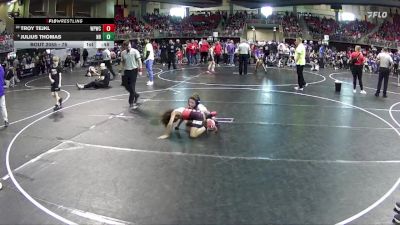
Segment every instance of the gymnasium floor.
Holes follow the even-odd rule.
[[[214,75],[206,74],[204,67],[184,67],[172,72],[157,66],[157,76],[154,87],[146,87],[146,77],[138,78],[137,88],[141,94],[142,107],[133,113],[128,110],[127,93],[120,85],[120,80],[111,82],[112,88],[103,90],[77,90],[75,82],[88,82],[83,70],[63,74],[63,95],[66,101],[61,111],[53,113],[47,76],[27,78],[17,87],[8,91],[6,97],[11,126],[6,129],[0,127],[1,151],[1,173],[3,189],[0,193],[0,224],[48,224],[63,223],[96,224],[355,224],[391,224],[394,203],[400,199],[398,187],[400,171],[399,138],[400,107],[399,103],[400,89],[395,83],[398,79],[390,78],[388,99],[374,97],[377,75],[363,74],[367,95],[353,94],[351,85],[344,83],[341,94],[334,93],[334,79],[352,83],[349,71],[322,70],[317,73],[305,72],[305,79],[310,85],[301,93],[293,89],[298,80],[294,70],[273,68],[254,74],[254,67],[250,67],[248,76],[238,76],[237,67],[219,67]],[[161,113],[168,109],[185,105],[188,97],[195,92],[199,93],[202,101],[209,109],[218,111],[222,130],[217,134],[210,133],[197,139],[190,139],[185,131],[174,132],[169,140],[157,140],[164,130],[159,121]]]

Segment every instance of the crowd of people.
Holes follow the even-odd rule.
[[[374,44],[378,44],[382,46],[393,47],[397,47],[400,41],[400,15],[396,14],[392,15],[392,21],[386,20],[383,22],[378,31],[368,36],[369,43]]]
[[[135,16],[124,17],[120,15],[116,15],[114,19],[116,20],[114,20],[116,27],[115,31],[119,37],[129,38],[131,35],[135,34],[136,37],[143,37],[152,35],[153,31],[153,27],[149,26],[151,25],[146,24],[142,21],[138,20]]]
[[[14,47],[13,42],[13,34],[7,30],[5,28],[4,30],[0,32],[0,53],[13,51]]]
[[[13,55],[9,54],[7,58],[0,59],[0,63],[2,64],[5,71],[5,88],[11,88],[17,85],[20,81],[20,79],[26,76],[36,76],[44,74],[47,74],[51,67],[53,57],[49,50],[42,50],[44,51],[20,53]],[[81,54],[80,49],[71,49],[66,55],[64,59],[59,62],[62,68],[62,71],[70,71],[79,64],[84,67],[87,63],[88,52],[85,48]]]
[[[144,15],[142,19],[132,16],[124,17],[120,15],[116,15],[115,18],[116,30],[119,35],[134,35],[134,37],[145,37],[154,36],[155,31],[160,36],[168,37],[171,36],[188,36],[198,34],[203,34],[205,31],[208,35],[213,30],[217,28],[221,21],[225,21],[227,17],[227,13],[225,12],[215,11],[217,12],[199,12],[195,14],[194,13],[184,18],[156,13],[149,13]]]
[[[246,13],[242,12],[237,12],[234,14],[229,16],[229,17],[225,23],[224,30],[224,34],[227,35],[234,36],[238,36],[243,32],[245,27],[246,21],[248,15]]]
[[[240,37],[247,27],[246,24],[274,24],[279,25],[285,37],[295,38],[304,36],[306,31],[300,25],[300,19],[304,20],[308,31],[314,40],[319,40],[325,35],[329,35],[331,40],[352,43],[358,43],[377,26],[373,23],[364,20],[346,21],[336,21],[335,19],[309,13],[299,13],[296,15],[292,12],[276,12],[266,18],[254,11],[248,11],[244,10],[229,14],[225,11],[218,11],[212,12],[208,11],[192,13],[190,16],[182,18],[157,13],[145,14],[142,19],[133,16],[125,17],[117,14],[115,18],[117,35],[123,39],[130,37],[138,38],[155,37],[171,38],[176,37],[211,36],[213,31],[220,31],[224,37]],[[400,16],[397,14],[391,14],[380,27],[378,31],[370,35],[365,40],[367,44],[371,44],[393,48],[397,48],[397,46],[400,41]]]
[[[228,66],[232,66],[239,65],[239,48],[240,42],[236,39],[227,39],[214,42],[206,39],[191,39],[181,42],[179,39],[166,41],[152,41],[151,44],[154,58],[153,62],[169,68],[176,68],[181,65],[185,64],[190,65],[210,64],[210,61],[215,62],[214,66],[210,66],[207,72],[214,73],[215,69],[223,65]],[[250,49],[250,55],[248,61],[249,64],[255,64],[261,59],[265,67],[295,67],[295,62],[294,58],[296,45],[282,42],[270,41],[258,41],[254,43],[249,43]],[[304,41],[303,44],[306,50],[306,64],[310,66],[310,69],[316,71],[323,68],[331,68],[335,70],[343,69],[350,70],[349,60],[351,56],[352,49],[349,48],[345,51],[339,51],[334,47],[321,44],[321,42],[309,41]],[[375,46],[369,49],[362,49],[361,51],[365,57],[362,68],[363,72],[375,73],[379,73],[379,65],[377,57],[379,53]],[[400,54],[397,52],[388,52],[394,61],[394,65],[389,73],[395,76],[398,76],[398,66],[400,59]],[[132,42],[134,48],[139,50],[140,54],[145,55],[145,51],[146,42]],[[117,57],[120,57],[120,51],[116,50]],[[174,46],[171,53],[171,46]]]
[[[331,39],[341,41],[346,41],[351,43],[355,42],[370,32],[374,29],[375,25],[370,22],[357,20],[353,21],[337,21],[331,18],[322,17],[310,14],[305,14],[303,18],[307,25],[309,31],[313,38],[320,39],[325,35],[329,35]]]
[[[298,18],[292,13],[286,13],[286,15],[282,18],[281,25],[283,29],[283,32],[285,36],[294,37],[301,37],[302,35],[302,30],[299,24]]]
[[[151,64],[155,63],[170,68],[177,68],[177,66],[185,64],[190,65],[209,64],[210,60],[216,64],[207,71],[214,74],[216,68],[220,67],[221,65],[234,66],[239,64],[239,43],[238,39],[224,39],[216,41],[205,39],[189,39],[182,42],[178,39],[167,42],[163,40],[159,41],[154,40],[147,43],[144,41],[133,41],[132,46],[144,57],[150,55]],[[5,88],[14,87],[24,75],[24,71],[28,68],[32,68],[32,75],[46,74],[49,70],[51,66],[52,56],[45,51],[41,52],[37,52],[20,54],[16,57],[12,57],[5,59],[0,59],[5,70]],[[256,63],[260,58],[265,67],[295,67],[294,63],[295,45],[283,42],[269,41],[258,41],[254,43],[249,43],[250,49],[250,56],[247,63]],[[351,50],[343,51],[338,51],[333,47],[322,45],[321,42],[305,41],[304,44],[306,51],[306,63],[310,65],[312,70],[319,70],[320,68],[329,67],[336,70],[341,69],[349,69],[348,61],[350,57]],[[67,55],[65,59],[60,59],[60,64],[63,72],[72,70],[76,65],[88,66],[88,51],[84,49],[82,53],[78,49],[73,49]],[[112,68],[111,61],[119,62],[121,57],[121,46],[117,46],[109,52],[109,49],[101,50],[93,57],[98,61],[103,61],[112,76],[111,80],[116,77],[116,73]],[[365,57],[362,70],[365,72],[375,73],[379,73],[378,54],[378,50],[373,46],[370,50],[363,49],[362,52]],[[398,75],[398,66],[400,59],[400,54],[397,52],[389,52],[395,64],[390,74]],[[153,86],[153,78],[150,77],[148,84]],[[151,68],[145,63],[151,73]]]

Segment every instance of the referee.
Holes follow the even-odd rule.
[[[239,75],[243,75],[241,74],[247,75],[247,68],[251,50],[249,45],[246,40],[243,40],[242,43],[240,43],[238,47],[239,59]]]
[[[306,61],[305,59],[306,51],[305,47],[302,42],[302,38],[297,37],[295,42],[296,46],[294,58],[295,58],[296,67],[298,78],[298,87],[295,87],[295,90],[303,91],[304,86],[306,86],[306,82],[305,82],[303,74],[304,66]]]
[[[393,65],[393,61],[392,57],[388,54],[388,50],[387,48],[383,48],[382,52],[378,54],[377,59],[380,66],[379,67],[379,78],[377,88],[375,95],[377,97],[379,97],[380,92],[382,84],[382,80],[384,81],[383,94],[383,98],[387,98],[387,94],[388,80],[391,66]]]
[[[124,70],[124,74],[122,78],[122,83],[125,88],[129,93],[129,105],[130,109],[134,109],[138,108],[137,102],[139,95],[135,90],[136,83],[138,72],[140,76],[142,72],[142,66],[141,57],[139,51],[131,47],[130,40],[123,41],[123,47],[124,49],[121,54],[121,64]]]

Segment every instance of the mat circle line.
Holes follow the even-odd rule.
[[[33,204],[47,214],[58,220],[67,224],[77,224],[59,215],[48,209],[31,197],[21,186],[14,176],[13,171],[10,165],[10,154],[14,143],[21,134],[27,129],[36,123],[53,114],[57,112],[51,112],[39,118],[27,125],[18,132],[13,138],[7,148],[6,155],[6,165],[9,176],[14,184],[21,193],[26,198]],[[314,95],[306,94],[302,93],[285,91],[273,90],[258,89],[252,88],[232,88],[217,88],[220,89],[235,89],[256,91],[260,91],[276,93],[282,93],[298,95],[320,99],[345,105],[362,111],[373,116],[386,124],[395,131],[400,138],[400,132],[391,124],[387,121],[381,117],[363,108],[336,100]],[[337,223],[337,225],[342,224],[348,223],[360,217],[368,212],[377,206],[382,202],[398,187],[400,183],[400,178],[397,181],[388,192],[374,203],[362,211],[347,219]],[[123,96],[129,95],[127,94],[120,94],[111,96],[98,98],[74,104],[75,105],[68,106],[60,110],[61,111],[65,110],[85,104],[101,100]],[[170,89],[166,88],[166,89],[153,90],[144,92],[168,91]],[[216,88],[185,88],[190,90],[203,89],[209,89],[211,90]]]

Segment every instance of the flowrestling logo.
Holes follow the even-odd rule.
[[[368,18],[383,18],[381,19],[387,18],[388,14],[387,12],[367,12],[368,16]]]

